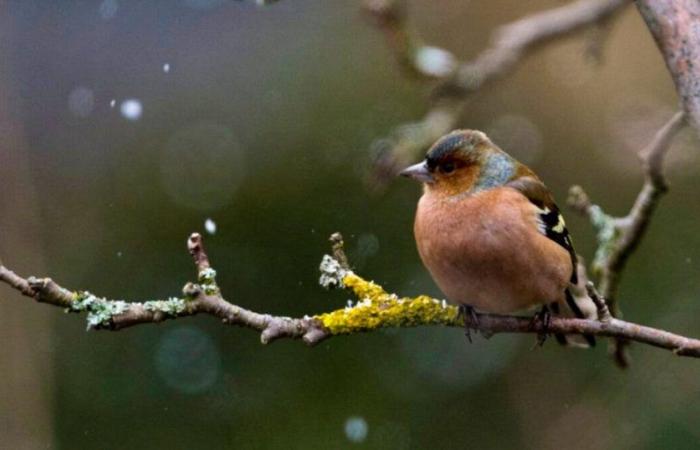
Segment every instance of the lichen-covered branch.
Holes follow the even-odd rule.
[[[588,216],[597,233],[598,246],[592,267],[594,271],[600,278],[599,285],[601,294],[607,301],[614,316],[620,316],[621,312],[617,300],[617,293],[623,270],[630,256],[636,248],[644,235],[661,196],[668,188],[663,173],[663,159],[670,146],[673,138],[685,124],[685,113],[681,111],[675,114],[655,135],[647,147],[640,152],[645,176],[645,181],[629,213],[623,217],[614,217],[605,213],[601,207],[591,202],[588,196],[580,186],[574,186],[570,189],[568,203],[576,210]],[[617,341],[612,351],[621,366],[627,366],[627,358],[624,351],[624,341]]]
[[[155,323],[202,313],[218,317],[224,324],[243,326],[260,331],[263,344],[281,337],[301,338],[311,344],[323,338],[327,334],[318,320],[311,318],[296,319],[257,313],[227,302],[222,296],[216,281],[216,271],[211,268],[199,234],[193,233],[188,240],[188,249],[194,260],[198,273],[197,283],[188,283],[184,286],[182,296],[159,300],[152,300],[141,302],[130,302],[99,297],[86,291],[70,291],[60,286],[49,278],[22,278],[4,266],[0,264],[0,281],[6,283],[26,296],[41,302],[64,308],[66,312],[87,313],[87,329],[92,330],[119,330],[143,323]]]
[[[593,264],[594,271],[601,276],[599,286],[603,296],[615,311],[615,295],[619,282],[621,273],[630,255],[636,248],[644,234],[661,195],[668,190],[663,173],[663,159],[671,143],[672,139],[683,126],[685,121],[683,112],[678,112],[658,131],[647,147],[640,152],[645,175],[645,181],[629,213],[623,217],[614,217],[606,214],[601,207],[591,202],[588,196],[580,186],[574,186],[570,189],[568,203],[576,210],[588,216],[598,235],[599,246]]]
[[[637,0],[636,4],[641,15],[645,21],[659,48],[671,75],[685,111],[688,115],[689,123],[694,127],[696,132],[700,135],[700,63],[700,26],[700,3],[696,0]]]
[[[219,319],[225,324],[249,328],[261,332],[261,343],[267,343],[280,338],[301,339],[310,346],[332,336],[367,332],[386,327],[411,327],[429,325],[472,328],[481,331],[486,337],[498,333],[538,333],[589,334],[631,340],[670,350],[681,356],[700,357],[700,341],[668,332],[623,321],[609,316],[604,302],[590,284],[588,293],[595,299],[599,314],[599,321],[553,317],[545,330],[542,321],[534,321],[530,318],[478,313],[473,316],[461,317],[456,306],[427,296],[401,297],[386,291],[378,284],[364,279],[349,269],[342,245],[342,237],[337,233],[332,236],[334,256],[325,255],[322,261],[320,283],[327,288],[344,288],[353,292],[358,300],[341,309],[304,318],[292,318],[254,312],[224,300],[216,281],[216,275],[203,248],[201,235],[193,233],[188,240],[188,249],[193,258],[198,271],[198,282],[185,284],[182,297],[141,302],[131,302],[101,298],[84,291],[69,291],[48,278],[22,278],[0,263],[0,280],[23,294],[40,302],[64,308],[68,312],[87,313],[88,330],[118,330],[140,324],[153,323],[200,314],[208,314]]]
[[[486,83],[509,73],[528,52],[540,45],[565,35],[576,32],[589,25],[605,22],[630,2],[623,0],[580,0],[555,8],[528,16],[499,28],[494,32],[491,45],[470,61],[455,65],[450,52],[425,46],[406,28],[404,4],[396,0],[367,0],[365,8],[372,12],[403,67],[409,67],[413,72],[422,73],[425,78],[434,78],[438,80],[434,92],[434,105],[420,121],[400,126],[387,138],[374,142],[375,151],[377,155],[375,181],[382,185],[441,136],[454,129],[470,95]],[[421,61],[435,61],[434,66],[441,68],[442,76],[435,76],[435,71]],[[444,51],[445,57],[423,58],[427,49],[434,49],[434,55]]]

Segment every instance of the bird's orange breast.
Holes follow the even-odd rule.
[[[414,229],[419,254],[436,283],[450,301],[473,306],[486,312],[506,313],[537,305],[562,300],[572,269],[571,257],[566,250],[539,232],[536,220],[537,208],[517,190],[505,186],[477,193],[442,196],[427,190],[419,201]]]

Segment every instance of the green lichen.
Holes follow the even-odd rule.
[[[70,312],[87,312],[87,330],[108,326],[113,316],[126,312],[129,308],[129,303],[121,300],[109,300],[98,297],[86,291],[79,292],[74,295],[74,300],[67,309]]]
[[[96,296],[86,291],[74,293],[73,300],[66,310],[68,312],[87,312],[87,329],[107,328],[111,325],[113,317],[127,312],[132,307],[138,305],[143,306],[144,310],[155,312],[161,312],[171,316],[176,316],[182,313],[186,310],[187,305],[185,300],[180,298],[172,297],[166,300],[152,300],[141,303],[131,303],[121,300],[110,300]]]
[[[596,250],[592,266],[594,272],[598,273],[602,270],[603,266],[608,259],[610,254],[616,249],[618,240],[620,235],[620,231],[614,218],[605,213],[598,205],[592,205],[589,212],[591,222],[597,231],[597,238],[599,245]]]
[[[207,268],[200,271],[198,275],[198,281],[203,292],[208,295],[220,295],[220,290],[216,282],[216,278],[217,272],[212,268]]]
[[[217,273],[213,268],[207,268],[200,271],[198,275],[198,280],[200,284],[206,285],[215,284],[216,280],[215,280]]]
[[[351,272],[347,272],[342,279],[342,285],[352,290],[360,300],[354,305],[346,308],[314,316],[333,334],[346,334],[386,327],[407,327],[431,324],[439,324],[452,325],[458,322],[458,308],[442,301],[425,296],[399,298],[395,295],[387,293],[381,286],[373,282],[365,280]]]
[[[162,312],[171,316],[176,316],[184,312],[185,312],[187,305],[186,300],[176,297],[172,297],[166,300],[154,300],[143,302],[143,306],[147,311],[158,312]]]

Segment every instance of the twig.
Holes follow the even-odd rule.
[[[346,255],[344,251],[344,241],[341,233],[337,232],[331,235],[329,239],[332,245],[332,253],[333,259],[337,261],[340,265],[342,269],[346,270],[350,270],[350,266]]]
[[[608,19],[629,2],[622,0],[579,0],[562,6],[530,15],[500,28],[495,32],[491,47],[483,51],[475,60],[461,65],[453,77],[447,80],[438,88],[452,92],[462,90],[465,94],[480,89],[484,82],[503,75],[513,68],[518,61],[524,57],[527,51],[540,44],[576,32],[585,27]]]
[[[71,292],[47,278],[22,278],[0,264],[0,280],[27,296],[48,304],[64,308],[69,312],[87,312],[89,329],[114,331],[145,323],[155,323],[202,313],[219,318],[223,323],[252,329],[261,333],[261,342],[266,343],[282,338],[301,339],[310,346],[334,335],[353,334],[388,327],[410,327],[423,325],[464,326],[463,318],[459,317],[458,309],[444,301],[424,296],[413,298],[398,298],[375,283],[367,281],[342,266],[340,262],[329,256],[323,257],[321,281],[328,286],[339,286],[352,290],[359,300],[355,305],[311,317],[293,318],[257,313],[228,302],[223,298],[215,281],[216,273],[210,266],[199,234],[193,233],[188,240],[188,248],[198,269],[198,283],[187,283],[183,290],[184,297],[142,302],[129,302],[99,298],[87,292]],[[609,317],[598,320],[571,319],[554,317],[546,330],[552,333],[575,334],[590,334],[631,340],[670,350],[681,356],[700,357],[700,340],[690,338]],[[531,318],[490,314],[477,314],[475,318],[468,317],[469,325],[489,335],[499,333],[543,333],[542,324],[532,322]],[[343,248],[338,244],[343,237],[336,233],[333,253],[344,258]]]
[[[100,330],[105,329],[114,331],[146,323],[156,323],[168,320],[202,313],[212,315],[221,319],[223,323],[251,328],[261,332],[261,340],[264,344],[280,337],[300,338],[311,345],[326,336],[319,321],[309,318],[297,319],[256,313],[227,302],[221,295],[215,280],[216,272],[211,268],[202,244],[201,234],[193,233],[188,240],[188,249],[198,270],[198,282],[185,284],[182,298],[174,297],[164,300],[154,300],[142,302],[130,302],[101,298],[84,291],[72,292],[60,286],[49,278],[22,278],[0,264],[0,280],[16,289],[24,295],[40,302],[64,308],[69,312],[87,312],[88,329]]]
[[[542,44],[575,32],[587,26],[608,20],[630,2],[623,0],[579,0],[572,3],[528,16],[499,28],[494,33],[491,45],[471,61],[461,64],[441,77],[434,91],[436,103],[420,121],[397,128],[388,139],[377,141],[374,146],[377,157],[375,180],[380,186],[393,176],[437,139],[453,129],[466,105],[468,96],[479,89],[487,82],[507,74],[529,51]],[[397,4],[390,0],[378,0],[366,3]],[[403,60],[413,61],[407,56],[411,52],[403,51]],[[390,47],[397,48],[389,39]],[[411,47],[404,44],[403,49]],[[404,30],[403,35],[410,34]]]
[[[592,300],[596,307],[598,320],[602,322],[609,322],[612,320],[612,316],[606,303],[604,299],[600,296],[592,282],[588,281],[586,284],[586,290],[589,298]]]
[[[615,302],[614,298],[620,279],[620,274],[631,254],[636,248],[644,234],[661,195],[668,190],[662,171],[663,159],[670,145],[672,139],[684,125],[684,112],[678,112],[657,132],[647,147],[640,152],[645,174],[645,181],[629,213],[623,217],[613,217],[605,214],[601,207],[592,203],[585,191],[579,186],[574,186],[570,189],[568,203],[576,210],[583,214],[587,215],[598,232],[599,250],[593,263],[595,271],[601,274],[600,286],[601,294],[613,306]]]
[[[688,120],[698,134],[700,134],[700,64],[700,26],[700,3],[696,0],[637,0],[636,4],[641,15],[645,21],[659,48],[672,77],[684,109],[688,115]]]
[[[638,245],[644,235],[660,197],[668,188],[663,173],[663,160],[673,138],[685,123],[685,115],[682,111],[676,113],[655,135],[647,147],[639,153],[645,173],[645,181],[629,213],[623,217],[613,217],[606,214],[600,206],[593,204],[581,186],[574,186],[570,189],[568,203],[576,210],[588,216],[597,231],[598,247],[593,264],[594,271],[600,275],[599,285],[602,297],[607,300],[613,316],[619,317],[621,313],[616,299],[621,276],[627,261]],[[617,340],[612,350],[619,365],[625,367],[628,363],[624,349],[625,342]]]
[[[404,69],[408,75],[420,79],[431,80],[444,78],[454,73],[458,62],[452,53],[442,48],[426,45],[417,35],[414,31],[407,26],[407,6],[405,0],[364,0],[363,5],[363,10],[373,20],[375,24],[384,34],[388,45],[400,67]]]

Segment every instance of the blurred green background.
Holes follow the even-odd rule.
[[[428,107],[426,87],[399,72],[379,32],[362,17],[358,0],[285,0],[265,8],[226,0],[162,0],[3,1],[0,22],[0,259],[21,274],[49,275],[66,286],[107,296],[137,300],[174,295],[195,275],[184,240],[211,219],[217,227],[205,240],[226,298],[256,311],[297,316],[342,307],[348,293],[324,291],[317,285],[318,265],[332,231],[343,231],[351,260],[360,273],[401,294],[440,294],[421,265],[412,240],[412,220],[419,187],[398,178],[379,194],[366,186],[371,144],[400,124],[420,118]],[[211,317],[196,317],[118,332],[86,332],[83,318],[35,303],[0,285],[0,441],[3,448],[76,449],[519,448],[543,449],[690,448],[700,447],[700,368],[696,362],[645,346],[632,346],[633,368],[623,373],[608,360],[604,344],[591,351],[567,350],[550,343],[534,350],[534,337],[502,335],[468,344],[461,331],[437,328],[394,330],[332,339],[312,349],[290,340],[263,347],[256,332],[223,326]],[[563,203],[570,184],[580,184],[611,213],[626,213],[643,180],[636,153],[676,108],[676,93],[650,35],[632,5],[610,25],[600,63],[585,58],[593,34],[584,32],[539,49],[507,77],[487,86],[472,98],[460,126],[485,130],[508,151],[534,167]],[[687,130],[676,141],[667,163],[672,188],[628,268],[620,294],[626,319],[700,337],[700,205],[698,141]],[[472,1],[410,2],[411,24],[429,41],[468,59],[485,46],[495,26],[563,2]],[[595,245],[590,225],[568,211],[568,222],[580,253],[590,259]]]

